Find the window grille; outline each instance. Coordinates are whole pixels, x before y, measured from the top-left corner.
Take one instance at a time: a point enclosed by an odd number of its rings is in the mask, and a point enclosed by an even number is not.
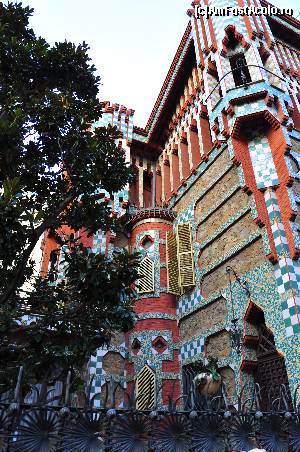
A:
[[[138,272],[141,277],[138,281],[138,292],[141,294],[154,292],[154,262],[147,256],[141,261]]]
[[[237,87],[243,85],[246,83],[250,83],[251,82],[251,78],[245,57],[243,53],[239,53],[234,55],[229,59],[230,61],[231,68],[236,88]]]
[[[177,244],[175,235],[171,231],[167,231],[167,239],[166,243],[167,247],[167,284],[168,292],[176,295],[180,295],[179,276],[179,271],[177,253]]]
[[[177,239],[178,253],[179,275],[179,283],[182,288],[192,287],[195,283],[194,268],[194,264],[192,242],[192,238],[191,223],[185,223],[177,226]]]
[[[156,379],[155,372],[146,364],[139,373],[136,380],[136,385],[137,409],[141,410],[150,409],[154,408],[155,399],[156,395]]]

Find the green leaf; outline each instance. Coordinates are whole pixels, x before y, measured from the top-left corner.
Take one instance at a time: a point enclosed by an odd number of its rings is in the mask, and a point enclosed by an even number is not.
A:
[[[41,210],[36,214],[35,219],[36,223],[37,222],[41,221],[44,217],[44,212],[45,211]]]

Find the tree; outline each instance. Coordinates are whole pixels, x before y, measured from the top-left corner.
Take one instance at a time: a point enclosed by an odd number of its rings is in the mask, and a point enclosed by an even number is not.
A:
[[[121,189],[130,181],[131,173],[118,143],[119,133],[114,127],[92,129],[91,125],[101,117],[101,104],[97,98],[100,79],[95,74],[95,67],[91,65],[86,42],[77,46],[67,41],[50,46],[43,38],[37,38],[28,21],[34,10],[10,2],[5,6],[1,3],[0,26],[0,263],[0,361],[3,365],[1,374],[3,389],[21,363],[33,378],[39,379],[57,369],[64,370],[83,365],[97,348],[108,342],[113,331],[130,329],[134,321],[132,301],[135,295],[132,285],[137,277],[137,256],[124,251],[115,254],[110,258],[92,253],[72,234],[60,234],[60,228],[66,225],[70,230],[91,236],[98,230],[113,230],[119,226],[108,205],[100,201],[95,194],[97,187],[112,193]],[[48,278],[33,277],[33,262],[30,257],[37,243],[46,230],[55,237],[60,247],[67,246],[66,261],[66,279],[55,284]],[[34,315],[34,322],[27,324],[22,321],[24,315]],[[33,280],[31,290],[25,290],[23,284]]]

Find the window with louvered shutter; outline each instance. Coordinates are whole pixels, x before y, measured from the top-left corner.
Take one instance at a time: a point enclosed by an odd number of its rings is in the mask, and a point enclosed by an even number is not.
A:
[[[180,295],[179,278],[178,258],[177,255],[177,244],[175,235],[169,230],[166,237],[167,259],[167,288],[168,292],[176,295]]]
[[[156,385],[156,381],[155,372],[147,365],[145,365],[138,375],[136,381],[136,389],[137,409],[141,410],[150,409],[154,408],[155,402]]]
[[[185,223],[177,225],[176,232],[177,245],[178,255],[179,279],[179,283],[182,288],[192,287],[195,283],[195,279],[194,264],[192,242],[192,232],[190,223]]]
[[[154,292],[154,263],[150,258],[146,256],[141,262],[139,268],[139,275],[143,277],[139,279],[138,280],[138,287],[139,285],[138,292],[141,294],[145,293]]]

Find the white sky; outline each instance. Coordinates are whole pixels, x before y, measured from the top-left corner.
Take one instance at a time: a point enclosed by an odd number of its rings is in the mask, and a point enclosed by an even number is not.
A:
[[[186,10],[190,8],[191,0],[97,0],[30,0],[22,0],[23,5],[29,5],[35,9],[31,24],[37,34],[42,36],[50,43],[67,39],[76,43],[85,41],[91,46],[90,55],[101,77],[103,85],[100,90],[101,100],[108,100],[122,104],[136,111],[134,125],[145,126],[148,118],[175,53],[188,21]],[[300,7],[298,0],[274,0],[271,2],[277,6],[293,8],[295,17],[299,13]]]
[[[85,2],[81,0],[27,0],[29,5],[35,8],[35,14],[31,22],[36,33],[42,35],[51,43],[55,41],[67,39],[77,43],[85,41],[91,46],[90,55],[97,69],[103,84],[100,90],[101,99],[119,103],[136,110],[134,123],[141,126],[145,125],[188,21],[188,16],[184,13],[190,4],[184,0],[89,0]],[[28,3],[24,0],[23,4]]]

